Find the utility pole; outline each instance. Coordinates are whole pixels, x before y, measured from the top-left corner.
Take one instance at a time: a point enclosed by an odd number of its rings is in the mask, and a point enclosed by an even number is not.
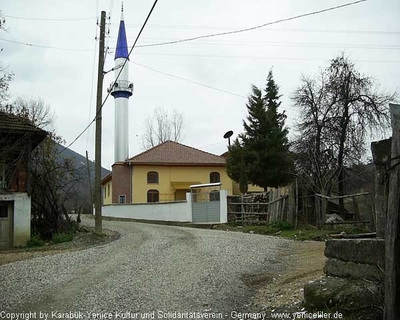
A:
[[[94,200],[93,197],[93,188],[91,174],[90,163],[88,155],[88,151],[86,149],[86,161],[88,177],[89,186],[90,196],[90,202],[92,209],[93,207]]]
[[[101,109],[102,105],[103,76],[104,64],[105,31],[106,11],[102,11],[101,14],[100,25],[99,48],[98,75],[97,95],[96,108],[96,120],[95,143],[95,186],[94,190],[95,210],[95,234],[102,234],[102,222],[101,203],[102,199],[101,184],[101,159],[102,151],[101,153],[102,139],[102,113]]]

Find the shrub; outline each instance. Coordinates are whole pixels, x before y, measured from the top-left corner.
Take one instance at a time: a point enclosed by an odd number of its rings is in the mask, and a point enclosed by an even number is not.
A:
[[[293,229],[293,226],[289,223],[286,221],[273,221],[269,226],[273,228],[276,228],[280,230],[289,230]]]
[[[44,241],[36,234],[33,234],[27,244],[28,247],[37,247],[42,246],[44,245]]]
[[[72,241],[73,237],[73,233],[57,233],[53,235],[52,240],[55,243],[60,243]]]

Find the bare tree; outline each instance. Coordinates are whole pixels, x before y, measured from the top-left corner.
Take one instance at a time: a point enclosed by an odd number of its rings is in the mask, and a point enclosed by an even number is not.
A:
[[[9,84],[13,77],[13,74],[11,73],[7,73],[5,72],[5,68],[2,68],[0,65],[0,106],[5,104],[6,102],[9,98]]]
[[[45,104],[41,99],[37,100],[25,98],[19,98],[14,103],[3,106],[0,106],[0,111],[6,112],[26,119],[30,123],[42,129],[47,129],[48,135],[45,139],[31,154],[29,173],[30,175],[30,185],[28,189],[32,198],[32,215],[33,219],[32,224],[33,229],[40,234],[42,238],[51,238],[56,233],[73,231],[74,224],[67,213],[67,204],[80,194],[80,187],[86,173],[83,167],[79,171],[75,168],[73,160],[60,154],[56,144],[63,144],[62,138],[56,134],[52,126],[54,117],[49,106]],[[19,149],[19,145],[14,145],[13,149]]]
[[[338,191],[339,195],[343,195],[345,190],[344,179],[344,166],[349,165],[359,160],[361,155],[365,154],[365,140],[367,133],[382,129],[388,128],[389,124],[389,116],[388,103],[394,100],[396,94],[380,93],[373,79],[360,73],[352,62],[342,54],[341,56],[333,60],[328,70],[329,74],[329,84],[328,91],[331,96],[337,97],[337,102],[332,112],[331,116],[335,121],[331,131],[338,140],[337,158],[338,174]],[[339,204],[339,210],[343,212],[344,206],[344,199],[340,197]]]
[[[51,130],[53,126],[54,120],[54,114],[50,109],[49,105],[46,105],[42,99],[37,99],[26,97],[20,97],[10,104],[0,106],[0,111],[20,116],[28,119],[36,126],[41,129],[47,130]]]
[[[51,137],[45,139],[33,152],[31,162],[31,183],[33,227],[44,239],[51,239],[54,234],[61,233],[69,233],[73,231],[74,224],[67,212],[67,204],[79,195],[80,191],[79,187],[85,174],[83,166],[80,171],[76,169],[72,159],[60,155],[56,145],[57,142],[61,142],[61,138],[52,134]]]
[[[339,195],[344,195],[344,169],[359,162],[366,150],[365,146],[367,134],[387,127],[389,123],[388,103],[394,99],[396,94],[391,94],[379,92],[378,88],[372,78],[361,74],[352,62],[342,54],[331,61],[330,66],[321,72],[318,77],[314,79],[303,77],[301,86],[294,92],[292,99],[300,109],[301,118],[299,126],[299,138],[296,143],[298,150],[304,157],[297,163],[307,179],[311,177],[313,189],[328,195],[332,190],[334,182],[337,182],[337,190]],[[343,198],[340,202],[340,211],[344,208]]]
[[[299,134],[293,145],[297,158],[296,164],[297,170],[301,175],[310,189],[314,192],[325,194],[330,194],[332,187],[337,172],[334,153],[334,145],[332,145],[333,140],[329,139],[329,132],[330,112],[337,100],[327,101],[326,89],[327,81],[327,76],[325,72],[321,72],[316,79],[309,78],[304,76],[302,78],[302,84],[297,88],[292,97],[295,104],[300,107],[300,114],[301,122],[298,126]]]
[[[183,114],[180,113],[175,109],[170,113],[165,109],[161,107],[157,107],[155,110],[153,115],[149,117],[145,120],[145,131],[142,137],[142,147],[146,150],[166,141],[170,140],[175,141],[180,141],[182,137],[182,133],[184,122]]]
[[[4,31],[4,25],[6,21],[3,14],[1,10],[0,11],[0,30],[3,29]]]
[[[8,68],[5,68],[0,65],[0,105],[3,105],[9,98],[9,84],[12,79],[14,75],[11,73],[7,73],[6,70]],[[5,25],[5,19],[0,9],[0,30],[5,30],[4,23]]]

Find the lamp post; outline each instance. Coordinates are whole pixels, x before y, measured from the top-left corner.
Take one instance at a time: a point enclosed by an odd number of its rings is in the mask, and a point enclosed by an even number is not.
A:
[[[224,139],[228,139],[228,145],[229,147],[231,146],[230,139],[230,138],[233,134],[233,132],[234,131],[230,130],[226,132],[223,137]]]

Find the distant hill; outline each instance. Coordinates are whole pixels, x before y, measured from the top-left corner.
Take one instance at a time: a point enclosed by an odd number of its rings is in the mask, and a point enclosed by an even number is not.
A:
[[[56,149],[60,152],[65,149],[65,151],[63,151],[62,156],[66,158],[70,158],[74,159],[75,166],[78,170],[79,169],[83,166],[85,166],[86,168],[87,163],[86,156],[81,155],[78,153],[72,150],[67,148],[66,150],[64,146],[63,146],[57,143],[56,144]],[[94,161],[89,161],[89,165],[91,170],[92,176],[91,178],[94,179],[94,168],[95,164]],[[102,167],[101,173],[101,177],[103,178],[112,171],[106,169]]]
[[[93,190],[95,178],[94,175],[95,162],[89,160],[90,180],[89,179],[86,156],[81,155],[76,152],[61,145],[56,142],[56,150],[60,151],[65,150],[61,153],[58,153],[59,157],[59,160],[67,158],[73,160],[74,166],[77,170],[81,172],[82,176],[82,181],[77,187],[79,191],[79,194],[67,204],[69,210],[76,210],[84,206],[86,213],[91,213],[92,207],[91,190]],[[112,171],[102,168],[101,173],[102,178],[103,178]]]

